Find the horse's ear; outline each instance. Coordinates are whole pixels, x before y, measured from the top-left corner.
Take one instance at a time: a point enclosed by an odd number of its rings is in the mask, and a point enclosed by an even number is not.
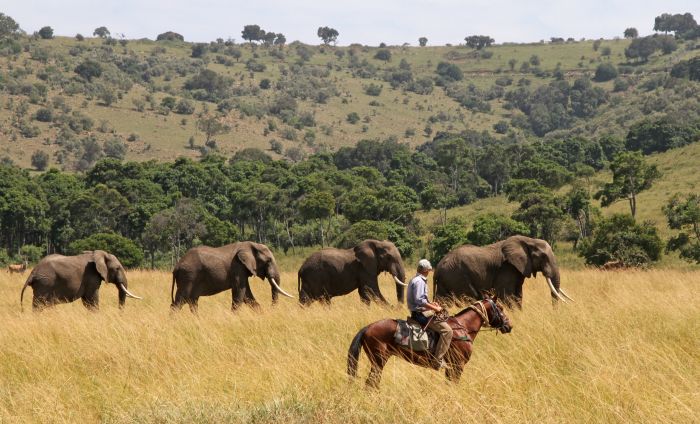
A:
[[[480,290],[481,298],[480,300],[485,300],[487,299],[489,294],[488,290]]]

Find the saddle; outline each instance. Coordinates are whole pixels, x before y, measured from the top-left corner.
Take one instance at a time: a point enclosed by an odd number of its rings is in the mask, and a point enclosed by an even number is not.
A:
[[[409,317],[405,320],[397,320],[397,328],[394,337],[395,344],[402,348],[417,352],[423,352],[428,351],[433,353],[440,336],[437,332],[428,328],[424,330],[418,322]],[[467,341],[471,342],[471,339],[467,333],[460,328],[456,328],[452,325],[453,331],[453,341]],[[447,321],[451,324],[450,320]]]

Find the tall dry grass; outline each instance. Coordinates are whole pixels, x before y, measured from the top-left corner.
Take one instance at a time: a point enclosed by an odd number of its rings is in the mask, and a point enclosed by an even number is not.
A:
[[[119,312],[115,287],[103,286],[100,312],[91,314],[79,302],[38,313],[19,312],[19,292],[25,277],[0,273],[0,422],[328,422],[333,423],[388,422],[697,422],[700,416],[700,273],[660,271],[611,273],[564,270],[562,284],[578,302],[552,309],[544,280],[539,279],[526,282],[524,310],[509,312],[515,328],[508,336],[485,331],[476,339],[474,354],[459,384],[449,384],[438,372],[416,367],[394,358],[387,364],[379,392],[365,392],[362,380],[349,382],[344,372],[348,343],[359,328],[382,317],[405,317],[405,310],[362,306],[356,293],[334,300],[331,309],[318,305],[301,310],[294,301],[281,300],[277,307],[271,308],[268,284],[255,280],[252,288],[263,306],[259,312],[244,309],[234,314],[229,311],[231,296],[226,294],[201,299],[197,318],[186,309],[173,315],[169,311],[170,277],[166,272],[130,271],[130,289],[145,297],[143,301],[128,300],[126,310]],[[284,287],[296,294],[295,274],[283,273]],[[382,289],[387,298],[395,299],[389,278],[382,278]],[[368,370],[367,358],[362,353],[359,372],[364,380]]]

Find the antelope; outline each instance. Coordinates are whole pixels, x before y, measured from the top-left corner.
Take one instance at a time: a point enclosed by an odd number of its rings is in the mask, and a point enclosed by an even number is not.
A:
[[[11,273],[18,273],[23,274],[26,270],[28,265],[28,261],[24,260],[22,264],[12,264],[8,265],[8,272]]]

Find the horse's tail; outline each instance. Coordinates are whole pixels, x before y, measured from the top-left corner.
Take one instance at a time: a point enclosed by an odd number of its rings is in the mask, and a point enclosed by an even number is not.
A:
[[[33,278],[33,272],[27,279],[22,289],[21,294],[20,300],[21,312],[23,312],[23,296],[25,291],[28,286],[30,286]]]
[[[350,377],[356,377],[357,371],[357,367],[359,360],[360,351],[363,337],[369,327],[367,326],[363,328],[356,334],[351,343],[348,351],[347,362],[347,372]]]

